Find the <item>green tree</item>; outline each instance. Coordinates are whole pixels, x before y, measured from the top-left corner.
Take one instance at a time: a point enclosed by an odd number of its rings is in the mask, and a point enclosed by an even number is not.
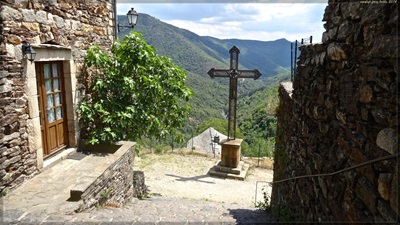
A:
[[[112,47],[112,54],[103,51],[97,46],[92,46],[87,52],[84,67],[86,72],[84,78],[87,82],[85,95],[78,108],[79,120],[83,129],[81,136],[89,143],[112,142],[118,140],[136,140],[143,136],[149,136],[157,138],[162,138],[169,134],[174,133],[177,128],[181,127],[190,110],[187,102],[192,95],[192,90],[185,86],[186,72],[173,64],[169,58],[157,55],[155,49],[143,40],[140,33],[132,32],[122,40],[116,41]]]

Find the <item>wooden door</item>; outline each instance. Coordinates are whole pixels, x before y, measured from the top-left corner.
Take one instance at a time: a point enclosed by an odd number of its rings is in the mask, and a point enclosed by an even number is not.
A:
[[[43,63],[36,63],[36,67],[37,79],[39,110],[43,148],[43,152],[45,158],[65,148],[68,143],[67,134],[67,125],[64,87],[64,79],[62,69],[62,62],[47,62]]]

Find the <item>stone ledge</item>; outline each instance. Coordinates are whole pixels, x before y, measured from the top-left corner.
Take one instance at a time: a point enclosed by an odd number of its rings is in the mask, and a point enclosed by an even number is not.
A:
[[[75,148],[68,148],[70,149],[66,149],[59,153],[53,156],[48,159],[44,160],[43,165],[43,169],[42,167],[41,172],[45,171],[45,170],[50,168],[51,167],[55,165],[61,161],[66,159],[71,155],[77,152],[77,149]]]
[[[135,143],[122,141],[115,144],[120,146],[115,152],[110,150],[103,145],[97,147],[101,147],[99,153],[91,151],[91,154],[81,160],[80,165],[75,168],[71,171],[78,174],[82,171],[91,171],[91,173],[78,178],[78,182],[70,191],[70,201],[82,201],[84,203],[79,207],[78,211],[80,211],[91,208],[98,204],[104,204],[107,202],[111,202],[115,204],[123,204],[132,199],[133,195],[133,163]]]

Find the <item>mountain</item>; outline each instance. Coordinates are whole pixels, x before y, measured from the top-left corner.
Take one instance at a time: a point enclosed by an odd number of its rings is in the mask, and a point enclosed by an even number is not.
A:
[[[281,39],[273,41],[240,40],[236,39],[222,39],[206,36],[200,36],[190,31],[173,26],[149,15],[145,14],[139,14],[138,21],[134,28],[134,31],[140,32],[148,44],[153,46],[159,55],[163,55],[171,58],[175,65],[184,68],[187,72],[187,85],[194,91],[194,97],[190,100],[191,112],[187,126],[183,129],[183,133],[190,133],[196,130],[198,125],[209,118],[224,118],[226,114],[228,106],[228,85],[229,79],[223,78],[211,79],[207,73],[211,68],[225,69],[229,69],[229,51],[234,45],[240,50],[239,59],[239,69],[257,69],[263,74],[258,80],[248,79],[241,79],[238,86],[239,99],[250,94],[254,94],[260,91],[265,91],[266,86],[271,86],[282,80],[287,79],[287,75],[282,75],[290,72],[290,42],[285,39]],[[126,16],[118,16],[118,20],[120,24],[127,24]],[[119,33],[120,38],[128,34],[131,30],[127,29]],[[242,112],[241,116],[248,112]]]
[[[285,39],[281,39],[273,41],[240,40],[236,39],[219,39],[207,36],[200,36],[190,31],[173,26],[151,16],[146,14],[139,14],[138,22],[134,29],[142,34],[147,43],[155,47],[158,53],[170,57],[178,65],[193,73],[208,77],[207,71],[212,68],[229,68],[229,49],[235,45],[239,48],[240,52],[239,57],[239,69],[252,69],[257,68],[263,75],[261,79],[280,73],[289,71],[290,63],[290,42]],[[119,20],[121,24],[126,23],[126,16],[119,16]],[[125,36],[131,30],[127,29],[120,33],[120,37]]]

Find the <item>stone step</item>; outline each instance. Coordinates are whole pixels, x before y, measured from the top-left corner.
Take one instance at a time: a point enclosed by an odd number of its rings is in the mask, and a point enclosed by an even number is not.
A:
[[[221,161],[219,161],[215,166],[215,170],[221,172],[230,173],[238,175],[240,174],[243,168],[244,162],[242,161],[241,160],[236,168],[235,168],[223,166],[221,165]]]
[[[209,171],[210,176],[227,179],[226,178],[230,179],[245,180],[249,167],[249,165],[241,161],[238,167],[239,167],[242,162],[242,169],[235,168],[231,168],[231,169],[227,171],[234,171],[235,173],[226,172],[226,171],[221,171],[221,167],[217,165],[211,168]],[[238,171],[241,173],[237,174],[237,172]]]

